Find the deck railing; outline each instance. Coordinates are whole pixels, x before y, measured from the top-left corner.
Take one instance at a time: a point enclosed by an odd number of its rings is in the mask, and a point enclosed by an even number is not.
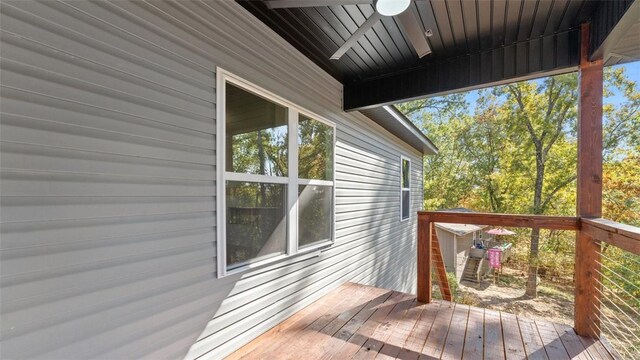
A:
[[[578,334],[586,336],[597,337],[605,335],[620,353],[640,354],[640,287],[640,274],[631,269],[631,265],[620,264],[621,261],[635,266],[640,264],[640,228],[622,224],[603,219],[590,219],[577,217],[450,212],[419,212],[418,221],[418,260],[417,299],[421,302],[431,302],[432,280],[431,282],[433,228],[432,223],[454,223],[509,227],[533,228],[557,230],[574,230],[577,234],[575,257],[575,306],[574,325]],[[619,252],[615,256],[611,255],[614,251]]]
[[[604,335],[610,344],[625,358],[636,358],[640,356],[640,274],[636,270],[640,264],[640,228],[635,227],[603,219],[581,219],[581,232],[586,235],[598,250],[593,268],[594,278],[597,285],[594,290],[594,307],[598,316],[589,320],[589,328],[591,335]]]

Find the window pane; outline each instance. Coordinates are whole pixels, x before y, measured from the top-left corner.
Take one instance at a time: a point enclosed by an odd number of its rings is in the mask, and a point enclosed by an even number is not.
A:
[[[316,120],[300,115],[299,119],[298,138],[298,143],[299,147],[298,152],[299,178],[308,179],[326,180],[333,181],[333,127]]]
[[[256,174],[271,176],[287,176],[288,136],[288,130],[287,109],[256,95],[230,84],[226,84],[226,112],[225,116],[226,132],[226,171],[232,172]]]
[[[410,191],[408,190],[402,190],[402,219],[406,219],[409,218],[410,214]]]
[[[228,267],[254,259],[266,257],[284,253],[286,249],[286,235],[287,231],[286,216],[286,184],[249,183],[232,181],[226,181],[226,241],[227,263]]]
[[[333,193],[332,192],[333,188],[328,186],[314,186],[308,185],[306,186],[299,186],[298,199],[299,224],[298,227],[299,238],[298,236],[299,247],[312,244],[321,241],[331,239],[332,225]]]
[[[402,161],[402,187],[405,188],[409,188],[410,186],[410,163],[408,160],[404,159]]]

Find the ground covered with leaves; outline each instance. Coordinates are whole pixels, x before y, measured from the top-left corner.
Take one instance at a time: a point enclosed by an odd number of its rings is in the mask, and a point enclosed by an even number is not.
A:
[[[507,312],[532,318],[561,323],[573,326],[573,287],[571,283],[552,281],[542,278],[538,286],[538,296],[534,298],[529,297],[525,295],[526,274],[516,269],[504,268],[502,273],[495,282],[493,278],[484,279],[480,284],[464,281],[456,286],[456,302]]]

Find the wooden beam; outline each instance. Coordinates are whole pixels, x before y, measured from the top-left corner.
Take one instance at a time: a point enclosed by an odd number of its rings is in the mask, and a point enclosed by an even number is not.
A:
[[[602,209],[602,136],[603,70],[603,60],[588,61],[588,24],[583,24],[581,49],[582,53],[579,70],[579,87],[578,152],[577,204],[577,214],[581,217],[600,217]]]
[[[577,202],[577,213],[578,217],[593,218],[601,217],[602,204],[602,123],[603,79],[603,63],[602,58],[591,62],[589,58],[590,31],[589,24],[582,24],[581,29],[581,52],[579,68],[579,80],[578,155]],[[600,333],[600,290],[600,244],[591,237],[588,232],[578,231],[576,240],[575,263],[575,330],[579,335],[595,337],[599,337]]]
[[[640,255],[640,228],[600,218],[595,219],[581,219],[581,232],[596,240],[612,245],[636,255]]]
[[[447,223],[452,223],[513,227],[535,228],[559,230],[578,230],[580,223],[578,217],[558,216],[532,215],[480,213],[453,212],[419,212],[419,217],[428,217],[432,222]]]
[[[430,242],[431,236],[431,222],[428,216],[419,216],[418,221],[418,233],[417,256],[417,302],[430,303],[432,299],[432,295],[431,264],[431,252],[432,250]]]

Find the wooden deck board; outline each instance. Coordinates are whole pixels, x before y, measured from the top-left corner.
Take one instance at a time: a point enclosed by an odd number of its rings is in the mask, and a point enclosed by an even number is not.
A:
[[[554,327],[558,335],[569,355],[571,359],[587,360],[591,359],[586,350],[585,347],[573,329],[569,326],[562,324],[553,324]]]
[[[443,301],[435,301],[429,305],[415,302],[415,296],[377,288],[349,283],[340,287],[283,322],[230,355],[229,359],[400,359],[407,360],[430,359],[530,359],[614,359],[600,341],[578,336],[569,326],[524,318],[506,313]]]
[[[415,360],[419,358],[422,352],[423,347],[435,319],[441,302],[433,302],[435,303],[421,305],[422,311],[417,320],[416,323],[398,356],[397,359],[410,360]]]
[[[536,320],[535,323],[537,327],[539,333],[542,340],[547,354],[550,359],[569,360],[568,352],[565,348],[554,327],[551,323],[544,321]]]
[[[275,355],[278,359],[294,357],[296,353],[311,351],[315,346],[322,346],[326,340],[330,338],[333,334],[326,334],[331,330],[324,330],[346,313],[351,313],[352,307],[358,305],[362,299],[363,293],[367,288],[358,286],[354,289],[353,294],[345,294],[342,298],[342,300],[333,306],[324,313],[316,313],[317,319],[312,323],[297,334],[294,341],[288,341],[280,344],[277,349],[272,349],[270,352]]]
[[[505,359],[504,344],[500,312],[487,309],[485,309],[484,326],[485,332],[484,355],[484,359]]]
[[[535,360],[547,360],[549,359],[546,352],[544,348],[544,344],[539,334],[536,326],[534,321],[526,318],[518,317],[518,321],[520,328],[521,333],[528,359]]]
[[[387,316],[393,309],[398,301],[402,298],[402,294],[394,292],[389,299],[382,304],[367,321],[365,321],[362,325],[336,352],[332,357],[332,359],[346,359],[350,358],[356,354]]]
[[[403,295],[391,312],[387,316],[382,323],[380,323],[373,333],[353,357],[353,359],[372,359],[376,357],[378,353],[388,342],[388,340],[398,324],[404,319],[408,310],[415,301],[415,297],[404,293]]]
[[[455,304],[447,301],[442,301],[440,307],[433,324],[430,332],[423,347],[420,359],[440,358],[449,328],[454,310]]]
[[[288,345],[283,349],[283,353],[280,359],[289,359],[296,358],[295,354],[303,351],[310,358],[319,358],[330,349],[331,344],[327,340],[332,338],[342,327],[365,307],[369,300],[367,296],[372,291],[366,291],[374,288],[364,289],[366,290],[349,299],[347,299],[332,311],[332,320],[327,323],[324,327],[317,326],[314,330],[312,326],[297,338],[294,346]],[[339,314],[334,317],[335,313]]]
[[[350,291],[353,284],[347,283],[331,293],[322,299],[324,301],[317,301],[287,319],[278,325],[232,354],[227,359],[231,360],[240,359],[250,354],[249,358],[260,358],[261,354],[265,354],[291,339],[300,331],[318,319],[318,312],[323,313],[339,302],[343,298],[340,296]]]
[[[454,313],[452,317],[451,322],[443,350],[442,359],[449,359],[454,360],[462,358],[463,351],[467,327],[470,308],[468,305],[459,304],[455,304]]]
[[[393,293],[392,291],[388,291],[373,299],[365,305],[365,307],[346,323],[333,337],[327,341],[328,347],[328,350],[319,358],[323,360],[329,360],[339,353],[345,342],[352,338],[357,331],[362,328],[363,324],[377,311],[379,307],[387,301],[389,301]]]
[[[584,336],[579,336],[580,341],[582,342],[586,349],[586,352],[595,360],[599,360],[604,359],[608,360],[611,359],[615,359],[608,352],[604,346],[598,341],[591,338],[583,337]]]
[[[507,360],[517,360],[526,358],[526,354],[517,318],[515,315],[501,312],[501,320],[504,338],[505,354]]]
[[[482,359],[484,348],[484,310],[476,307],[471,307],[470,309],[469,316],[465,338],[463,356],[464,359]]]
[[[380,360],[384,359],[389,360],[395,359],[399,355],[410,335],[424,308],[417,303],[415,297],[413,297],[413,301],[410,308],[407,311],[404,318],[398,322],[395,329],[390,335],[386,344],[381,349],[375,358]]]

